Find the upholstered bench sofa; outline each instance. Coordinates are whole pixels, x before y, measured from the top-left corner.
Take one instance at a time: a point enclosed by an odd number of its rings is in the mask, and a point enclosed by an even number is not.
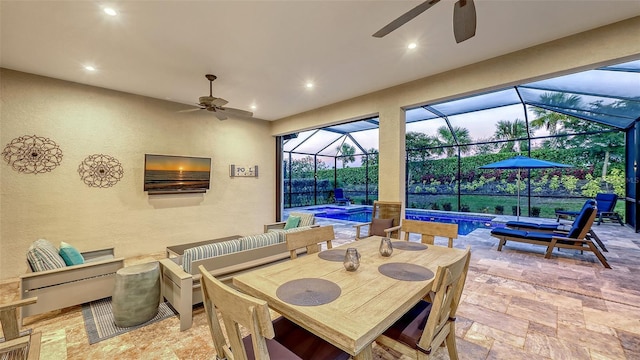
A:
[[[267,229],[266,233],[242,237],[237,235],[228,237],[195,243],[191,247],[187,244],[167,248],[167,258],[160,260],[161,270],[162,296],[179,314],[181,332],[192,327],[192,306],[203,301],[200,285],[201,276],[198,271],[198,266],[203,265],[214,276],[223,282],[230,282],[231,278],[240,273],[288,259],[290,255],[286,245],[286,233],[303,231],[315,226],[311,226],[300,226],[289,229]]]
[[[21,299],[37,297],[37,302],[22,308],[20,322],[26,317],[81,304],[112,296],[116,271],[124,266],[124,258],[115,258],[113,248],[82,252],[74,250],[75,260],[68,265],[68,256],[60,256],[64,250],[58,250],[48,241],[40,239],[33,243],[27,254],[29,267],[32,272],[21,275],[19,287]]]

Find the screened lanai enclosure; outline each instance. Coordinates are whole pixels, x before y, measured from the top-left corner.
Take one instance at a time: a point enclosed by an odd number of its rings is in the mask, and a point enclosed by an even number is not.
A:
[[[553,217],[556,209],[579,210],[586,198],[592,198],[598,193],[616,193],[620,199],[616,210],[627,218],[627,223],[637,227],[638,149],[640,106],[640,60],[525,84],[454,100],[417,107],[406,111],[406,207],[432,210],[516,215],[518,191],[520,195],[521,216]],[[293,134],[283,138],[282,148],[284,208],[335,203],[335,188],[342,189],[351,204],[371,204],[378,197],[378,117]],[[562,169],[479,169],[484,165],[519,155],[570,165]]]

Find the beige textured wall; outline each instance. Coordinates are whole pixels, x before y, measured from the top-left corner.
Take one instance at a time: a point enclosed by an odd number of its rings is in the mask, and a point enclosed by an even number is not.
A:
[[[0,144],[2,148],[16,137],[33,134],[53,139],[63,151],[62,164],[51,172],[42,174],[19,174],[3,161],[0,165],[0,280],[13,278],[26,271],[25,254],[30,243],[38,238],[46,238],[58,246],[60,241],[68,242],[83,250],[114,246],[117,255],[126,257],[163,251],[167,245],[196,241],[234,234],[261,233],[263,224],[274,221],[275,177],[275,143],[266,121],[234,119],[219,121],[208,112],[177,113],[184,105],[2,69],[0,73],[1,98],[0,119]],[[144,153],[211,157],[212,161],[211,189],[205,194],[158,195],[150,196],[143,190]],[[86,156],[99,153],[110,155],[118,159],[124,167],[124,178],[111,189],[90,188],[81,181],[77,171],[78,165]],[[259,165],[259,178],[229,178],[229,167],[232,163],[243,165]]]
[[[398,113],[401,109],[518,84],[525,82],[592,68],[602,65],[640,58],[640,16],[627,20],[464,67],[373,93],[279,120],[272,124],[272,134],[278,135],[315,128],[348,120],[380,114],[379,150],[380,154],[380,170],[379,197],[383,200],[404,200],[404,124],[396,124],[404,121],[404,117]]]

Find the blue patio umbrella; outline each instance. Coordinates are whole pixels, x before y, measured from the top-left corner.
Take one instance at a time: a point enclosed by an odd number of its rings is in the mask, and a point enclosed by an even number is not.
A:
[[[480,169],[518,169],[517,178],[518,182],[517,189],[518,196],[517,211],[517,219],[519,219],[520,209],[520,171],[524,169],[558,168],[567,168],[573,166],[564,164],[531,158],[526,156],[519,155],[508,159],[496,162],[481,166]]]

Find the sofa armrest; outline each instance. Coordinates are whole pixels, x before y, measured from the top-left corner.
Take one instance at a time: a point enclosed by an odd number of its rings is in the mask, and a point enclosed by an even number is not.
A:
[[[112,295],[116,271],[124,267],[124,258],[114,258],[56,269],[24,274],[19,276],[20,295],[21,299],[38,297],[39,302],[22,308],[21,319],[25,317],[101,299]]]
[[[115,250],[112,246],[112,248],[109,248],[93,250],[82,252],[81,253],[85,261],[90,261],[93,259],[107,257],[112,256],[110,257],[115,258]]]
[[[79,280],[103,275],[106,273],[114,273],[119,269],[124,267],[124,258],[115,258],[112,259],[97,261],[55,269],[23,274],[19,276],[23,292]]]
[[[185,271],[173,261],[167,258],[159,260],[161,272],[161,291],[162,297],[168,301],[179,314],[181,331],[188,329],[192,326],[192,317],[193,281],[193,276]]]
[[[281,222],[277,222],[269,224],[265,224],[264,227],[264,233],[265,233],[272,229],[284,229],[286,222],[287,221],[283,221]]]

